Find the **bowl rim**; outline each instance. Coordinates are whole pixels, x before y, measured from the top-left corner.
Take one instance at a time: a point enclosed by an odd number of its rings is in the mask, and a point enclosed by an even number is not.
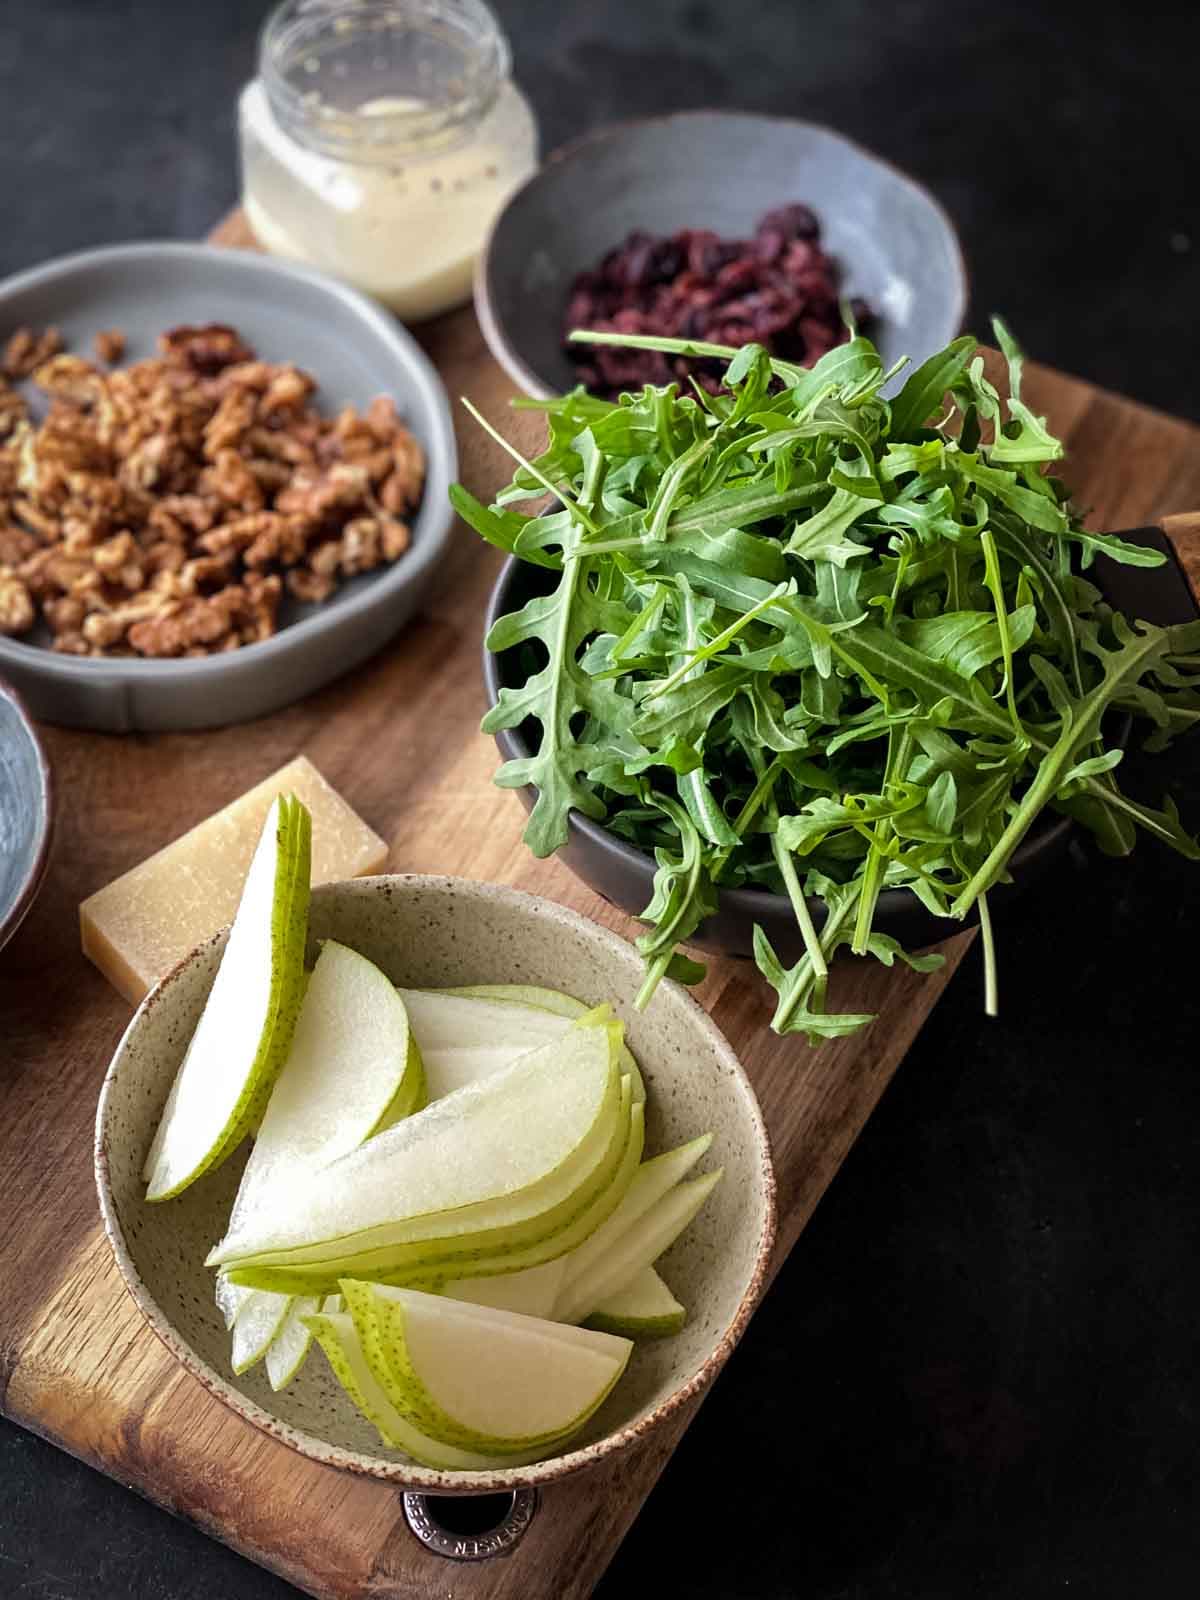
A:
[[[950,338],[963,327],[970,293],[970,276],[960,236],[946,206],[929,187],[894,162],[829,124],[778,113],[728,107],[694,107],[645,117],[627,117],[584,132],[556,147],[524,182],[514,189],[489,225],[474,269],[473,296],[477,318],[491,353],[514,383],[530,397],[545,400],[561,392],[560,386],[550,384],[530,367],[506,335],[493,298],[493,250],[498,233],[512,207],[544,180],[552,168],[558,168],[588,154],[592,148],[644,128],[654,128],[691,120],[739,120],[786,126],[822,135],[846,148],[857,157],[889,173],[894,181],[911,191],[935,213],[948,241],[954,277]]]
[[[98,1101],[94,1132],[94,1174],[103,1228],[127,1290],[156,1336],[195,1379],[243,1419],[312,1460],[410,1489],[440,1494],[506,1493],[547,1484],[593,1466],[639,1443],[709,1385],[737,1345],[766,1287],[770,1275],[777,1232],[777,1186],[768,1133],[756,1093],[738,1057],[718,1027],[687,990],[667,978],[664,983],[709,1040],[728,1075],[739,1088],[754,1133],[763,1197],[761,1224],[748,1284],[726,1329],[694,1373],[649,1412],[592,1443],[526,1466],[478,1472],[441,1470],[372,1456],[333,1445],[285,1422],[239,1392],[196,1353],[169,1322],[141,1278],[125,1240],[112,1191],[108,1147],[108,1121],[119,1065],[127,1043],[145,1015],[201,956],[223,942],[229,930],[225,927],[197,946],[148,992],[123,1032],[105,1074]],[[361,896],[426,889],[456,892],[468,900],[482,898],[541,915],[625,955],[631,951],[627,940],[578,912],[549,899],[500,884],[438,874],[382,874],[314,886],[313,897],[330,898],[348,891]]]
[[[32,861],[11,905],[0,921],[0,950],[15,935],[31,908],[48,870],[55,820],[55,789],[52,771],[43,743],[25,703],[18,691],[4,678],[0,676],[0,698],[7,700],[13,705],[34,754],[38,773],[38,802],[37,843]]]
[[[24,672],[64,686],[89,682],[126,685],[154,682],[215,685],[246,670],[246,663],[263,664],[288,655],[297,644],[368,611],[398,592],[419,584],[447,549],[454,521],[447,497],[449,485],[458,475],[457,443],[448,398],[435,367],[408,330],[360,292],[315,269],[258,252],[177,240],[151,240],[112,244],[70,252],[0,280],[0,313],[12,296],[70,279],[95,268],[160,261],[203,262],[233,273],[259,274],[265,281],[288,279],[346,306],[372,341],[381,346],[414,384],[414,407],[428,436],[424,443],[428,473],[414,525],[421,530],[404,556],[356,593],[347,596],[331,610],[317,610],[276,631],[270,638],[241,646],[237,651],[196,658],[158,659],[61,656],[45,646],[0,636],[0,668],[8,661]]]

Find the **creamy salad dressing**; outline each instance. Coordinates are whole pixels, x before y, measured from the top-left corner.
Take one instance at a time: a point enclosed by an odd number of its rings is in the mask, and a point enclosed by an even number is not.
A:
[[[530,107],[512,83],[506,84],[474,136],[456,146],[383,164],[377,159],[335,159],[304,147],[277,124],[261,81],[253,81],[243,92],[240,108],[243,160],[243,206],[252,230],[268,252],[325,268],[385,303],[403,318],[416,320],[437,314],[469,298],[475,260],[489,226],[506,198],[536,165],[536,132]],[[412,97],[388,95],[365,100],[351,115],[365,120],[422,108]]]

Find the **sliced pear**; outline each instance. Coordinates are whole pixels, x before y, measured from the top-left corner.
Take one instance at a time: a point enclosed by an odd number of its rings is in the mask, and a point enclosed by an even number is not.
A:
[[[644,1146],[644,1103],[636,1105],[630,1103],[626,1138],[614,1176],[597,1194],[595,1199],[570,1222],[552,1234],[519,1247],[510,1246],[493,1254],[481,1255],[472,1263],[472,1278],[476,1283],[485,1277],[521,1272],[550,1261],[562,1261],[565,1276],[575,1251],[601,1226],[620,1204],[636,1174]],[[379,1272],[377,1281],[411,1287],[432,1288],[444,1292],[449,1276],[462,1268],[450,1262],[437,1271],[417,1275],[407,1272],[391,1274]]]
[[[241,1182],[229,1227],[234,1232],[262,1205],[284,1205],[283,1186],[288,1183],[307,1184],[311,1173],[354,1150],[380,1128],[398,1120],[398,1108],[415,1105],[423,1090],[422,1066],[404,1003],[393,985],[374,964],[348,947],[327,939],[322,947],[308,984],[289,1055],[272,1092]]]
[[[248,1297],[239,1310],[233,1328],[231,1361],[233,1372],[240,1375],[264,1356],[286,1321],[292,1302],[292,1296],[256,1291]]]
[[[273,1089],[235,1200],[230,1226],[235,1229],[261,1205],[286,1205],[286,1186],[305,1182],[310,1172],[352,1150],[381,1125],[399,1118],[424,1095],[423,1071],[403,1002],[390,981],[370,961],[335,941],[326,941],[309,980],[289,1053]],[[237,1296],[247,1293],[218,1276],[217,1301],[228,1321],[241,1313]],[[254,1345],[235,1334],[235,1371],[243,1371],[255,1360]],[[293,1345],[310,1337],[302,1325],[294,1324]],[[285,1371],[284,1356],[276,1356],[276,1367]]]
[[[637,1340],[675,1335],[686,1323],[686,1310],[652,1266],[646,1266],[638,1272],[624,1288],[611,1295],[586,1318],[586,1327]]]
[[[509,1005],[516,1011],[545,1011],[575,1021],[590,1010],[586,1003],[564,993],[536,986],[499,984],[461,986],[427,992],[439,995],[463,997]],[[633,1081],[635,1102],[644,1102],[646,1096],[644,1084],[637,1062],[627,1045],[623,1045],[620,1070],[630,1075]]]
[[[411,1230],[424,1229],[425,1237],[315,1259],[297,1260],[293,1253],[262,1264],[232,1262],[227,1270],[235,1282],[287,1292],[326,1292],[344,1275],[438,1288],[448,1278],[511,1272],[552,1259],[573,1247],[618,1203],[637,1165],[632,1158],[641,1147],[643,1107],[631,1108],[629,1079],[623,1078],[616,1116],[597,1126],[566,1170],[558,1172],[550,1183],[538,1186],[536,1202],[527,1196],[511,1198],[492,1206],[416,1220]],[[511,1220],[520,1212],[526,1213],[524,1222]]]
[[[407,1413],[421,1430],[444,1442],[487,1451],[525,1450],[559,1444],[585,1424],[623,1373],[633,1346],[627,1340],[583,1330],[567,1330],[543,1320],[477,1306],[463,1307],[445,1298],[411,1290],[345,1283],[342,1288],[358,1327],[356,1303],[362,1297],[374,1299],[386,1365],[386,1388],[397,1408]],[[584,1339],[567,1337],[582,1332]]]
[[[393,1099],[385,1109],[371,1134],[380,1132],[424,1108],[429,1102],[428,1086],[424,1066],[415,1037],[410,1032],[405,1075]]]
[[[711,1146],[713,1135],[708,1133],[642,1164],[634,1176],[624,1197],[605,1222],[592,1233],[567,1259],[564,1274],[564,1288],[589,1270],[616,1242],[622,1235],[665,1197],[687,1174]]]
[[[260,1117],[273,1084],[287,1056],[304,992],[304,957],[310,877],[311,824],[307,809],[291,795],[277,798],[269,812],[247,876],[239,905],[209,997],[177,1074],[144,1168],[148,1201],[163,1201],[175,1196],[230,1153]]]
[[[559,1260],[564,1263],[564,1280],[574,1253],[601,1227],[620,1205],[637,1172],[644,1145],[644,1103],[631,1106],[629,1132],[616,1176],[588,1207],[564,1228],[549,1237],[473,1264],[477,1282],[481,1276],[526,1270],[546,1261]],[[446,1280],[437,1279],[439,1288]],[[390,1281],[385,1275],[379,1281]]]
[[[541,1458],[537,1450],[523,1455],[492,1455],[462,1450],[427,1437],[396,1410],[367,1364],[351,1317],[345,1313],[322,1312],[305,1317],[306,1324],[321,1346],[336,1377],[357,1409],[373,1424],[385,1445],[404,1453],[417,1462],[436,1469],[464,1471],[485,1471],[522,1464]]]
[[[567,1207],[604,1157],[620,1107],[614,1045],[607,1027],[578,1026],[494,1076],[464,1088],[378,1135],[290,1191],[286,1208],[261,1208],[210,1254],[209,1264],[297,1264],[307,1260],[343,1259],[359,1251],[398,1246],[427,1238],[511,1227],[516,1241],[559,1203]]]
[[[227,1329],[232,1329],[239,1311],[254,1291],[250,1288],[232,1283],[224,1273],[219,1273],[216,1280],[215,1293],[216,1304],[222,1315]]]
[[[526,1329],[531,1321],[538,1323],[537,1332],[549,1341],[559,1341],[573,1348],[583,1348],[610,1355],[614,1354],[610,1336],[601,1331],[564,1323],[553,1319],[537,1319],[503,1308],[446,1299],[446,1304],[460,1316],[477,1318],[492,1328],[501,1324],[518,1329]],[[367,1282],[357,1285],[372,1296],[372,1305],[381,1308],[412,1291],[406,1286],[394,1286]],[[342,1280],[344,1289],[357,1280]],[[343,1294],[343,1302],[349,1310],[349,1302]]]
[[[451,1299],[547,1319],[552,1316],[556,1299],[562,1287],[566,1257],[562,1256],[540,1264],[510,1273],[447,1280],[439,1291]]]
[[[541,1010],[508,1007],[497,1002],[435,991],[400,990],[425,1064],[430,1100],[435,1100],[508,1067],[517,1058],[564,1035],[573,1020]]]
[[[545,1180],[496,1200],[428,1214],[323,1245],[308,1246],[268,1256],[264,1267],[290,1274],[309,1272],[313,1288],[318,1281],[326,1285],[352,1270],[360,1276],[393,1276],[396,1281],[454,1276],[486,1269],[477,1264],[554,1235],[577,1217],[610,1182],[620,1163],[626,1137],[627,1100],[618,1096],[604,1103],[601,1115],[575,1152]],[[244,1265],[235,1259],[227,1269],[235,1282],[250,1281]],[[332,1263],[342,1263],[338,1273],[330,1273]]]
[[[273,1390],[278,1392],[289,1384],[304,1364],[314,1335],[304,1319],[318,1312],[321,1305],[319,1297],[289,1297],[289,1309],[279,1330],[266,1352],[265,1363],[268,1379]]]
[[[584,1321],[612,1295],[628,1285],[644,1267],[655,1262],[689,1224],[722,1176],[722,1168],[714,1172],[679,1184],[631,1227],[581,1275],[568,1283],[556,1307],[556,1317],[568,1323]]]

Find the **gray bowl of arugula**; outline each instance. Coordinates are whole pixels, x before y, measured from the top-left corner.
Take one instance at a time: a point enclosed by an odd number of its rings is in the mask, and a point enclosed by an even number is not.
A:
[[[1163,551],[1083,529],[1060,482],[1045,471],[1063,449],[1020,398],[1022,356],[999,324],[1010,383],[1006,401],[988,379],[972,338],[959,338],[916,370],[890,402],[880,392],[891,377],[870,341],[854,337],[806,372],[748,346],[736,351],[653,340],[655,346],[728,358],[727,391],[715,397],[649,389],[616,405],[577,392],[540,405],[548,420],[548,449],[520,468],[489,509],[456,485],[455,508],[482,536],[514,557],[496,590],[486,640],[491,707],[483,723],[506,755],[496,783],[519,788],[532,806],[524,840],[539,857],[558,850],[593,887],[646,921],[644,1005],[662,976],[699,975],[678,946],[705,943],[754,958],[779,997],[772,1027],[818,1039],[852,1031],[871,1019],[827,1012],[824,974],[837,951],[934,965],[913,952],[977,920],[982,928],[989,1007],[995,1004],[991,908],[1029,883],[1063,847],[1072,822],[1089,829],[1105,852],[1127,854],[1139,826],[1195,860],[1200,852],[1170,804],[1158,812],[1123,795],[1115,776],[1130,716],[1150,719],[1152,749],[1198,719],[1200,620],[1128,621],[1116,605],[1119,569],[1162,565]]]

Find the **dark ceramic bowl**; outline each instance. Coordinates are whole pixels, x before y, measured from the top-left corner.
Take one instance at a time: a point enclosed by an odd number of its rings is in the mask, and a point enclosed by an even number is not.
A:
[[[725,237],[747,237],[764,212],[796,200],[812,206],[822,223],[822,242],[841,265],[844,294],[864,298],[879,316],[872,333],[887,366],[906,355],[917,364],[944,346],[960,329],[966,304],[967,276],[954,226],[933,196],[902,172],[828,128],[793,119],[723,111],[694,111],[616,125],[562,147],[509,201],[492,227],[477,268],[474,305],[491,351],[519,387],[542,398],[573,387],[576,375],[562,348],[562,323],[572,280],[637,228],[664,235],[686,227],[709,227]]]
[[[568,843],[557,853],[570,869],[598,893],[630,915],[638,915],[651,900],[655,864],[650,856],[577,812],[570,813]],[[1161,529],[1149,528],[1124,532],[1124,538],[1160,550],[1169,557],[1166,566],[1151,569],[1117,565],[1105,557],[1098,558],[1091,574],[1112,605],[1126,613],[1160,625],[1196,620],[1197,608],[1189,586]],[[743,957],[752,956],[754,924],[761,925],[784,964],[793,965],[804,949],[787,897],[756,889],[727,889],[720,892],[718,910],[687,943],[716,952]],[[1011,858],[1011,880],[989,891],[989,907],[995,917],[1038,880],[1065,853],[1072,826],[1068,818],[1044,813]],[[915,951],[943,939],[958,927],[932,915],[907,889],[885,889],[879,897],[874,927]],[[498,618],[518,609],[535,594],[546,590],[549,573],[509,558],[502,569],[490,599],[484,638]],[[501,687],[520,684],[516,650],[494,654],[483,648],[483,668],[489,704],[495,705]],[[531,756],[541,733],[535,720],[496,735],[496,744],[505,761]],[[809,900],[815,926],[821,928],[826,914],[822,901]],[[517,791],[527,809],[532,809],[535,793],[529,785]],[[1110,742],[1125,743],[1128,721],[1109,735]]]
[[[0,949],[12,937],[32,904],[47,868],[52,824],[52,791],[50,770],[38,736],[16,692],[0,680]]]

